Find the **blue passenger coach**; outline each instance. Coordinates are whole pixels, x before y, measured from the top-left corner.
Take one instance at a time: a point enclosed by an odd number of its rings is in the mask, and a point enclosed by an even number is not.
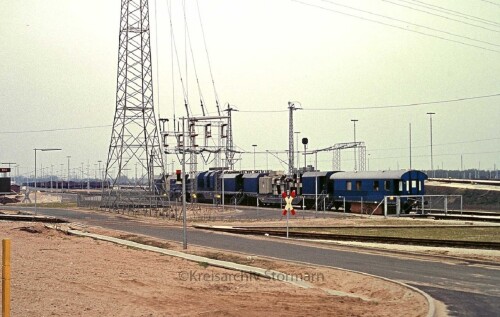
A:
[[[383,200],[385,196],[418,195],[425,195],[424,181],[428,178],[426,174],[420,171],[414,170],[397,170],[395,171],[376,171],[354,172],[339,172],[331,175],[330,179],[333,183],[333,187],[330,193],[336,202],[334,206],[337,210],[344,198],[347,203],[346,209],[355,212],[360,212],[360,204],[361,200],[366,207],[371,204],[375,206]],[[380,209],[375,213],[381,213]]]

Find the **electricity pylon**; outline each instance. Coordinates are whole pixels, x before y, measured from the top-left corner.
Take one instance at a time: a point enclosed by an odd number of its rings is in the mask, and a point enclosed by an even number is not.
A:
[[[150,29],[148,0],[122,0],[119,39],[116,102],[116,107],[105,173],[106,179],[110,181],[110,190],[103,197],[103,202],[106,207],[117,207],[117,191],[134,189],[136,193],[155,193],[155,175],[158,177],[164,174],[164,168],[154,110],[153,95],[153,82],[150,37]]]

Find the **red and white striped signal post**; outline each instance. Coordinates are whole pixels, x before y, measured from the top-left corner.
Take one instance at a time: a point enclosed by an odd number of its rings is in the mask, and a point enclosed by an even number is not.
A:
[[[289,226],[288,222],[289,218],[289,214],[295,215],[295,211],[292,204],[293,200],[296,196],[296,192],[294,191],[293,190],[289,196],[287,192],[282,192],[282,198],[285,200],[286,204],[282,214],[287,216],[287,220],[286,222],[287,228],[286,233],[286,237],[289,238]]]

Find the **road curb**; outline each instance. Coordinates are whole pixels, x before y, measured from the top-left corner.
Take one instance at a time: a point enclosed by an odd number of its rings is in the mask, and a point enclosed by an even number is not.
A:
[[[206,263],[212,266],[252,274],[266,278],[286,282],[298,287],[307,289],[315,287],[311,284],[281,272],[272,270],[268,270],[261,268],[239,264],[232,262],[217,260],[204,257],[156,247],[142,244],[131,241],[102,235],[94,234],[72,229],[63,229],[57,226],[52,226],[46,225],[47,227],[61,231],[71,235],[86,237],[139,249],[181,258],[186,260],[201,263]],[[417,288],[398,281],[362,272],[340,268],[334,268],[343,271],[355,273],[397,284],[401,286],[412,290],[422,295],[426,299],[429,308],[426,317],[435,317],[436,310],[433,298],[423,291]],[[346,296],[350,294],[341,294],[341,291],[338,296]],[[322,289],[326,292],[335,295],[328,290]]]
[[[50,227],[72,235],[83,237],[89,237],[95,239],[109,242],[143,250],[150,251],[184,259],[190,261],[201,263],[206,263],[212,266],[239,271],[245,273],[252,274],[266,278],[286,282],[301,288],[313,288],[314,286],[307,282],[290,275],[278,271],[265,269],[226,261],[217,260],[209,258],[161,248],[142,244],[131,241],[102,235],[94,234],[72,229],[65,230],[60,228]]]
[[[382,279],[382,280],[394,283],[412,290],[422,295],[426,300],[428,304],[429,308],[428,313],[425,317],[435,317],[436,314],[435,299],[425,292],[417,288],[402,282],[379,276],[367,273],[341,268],[335,267],[335,269],[353,273],[355,273],[374,278]],[[198,228],[201,229],[210,230],[211,226],[199,225]],[[226,227],[230,228],[232,226],[218,226],[221,227]],[[295,261],[290,261],[293,262]]]

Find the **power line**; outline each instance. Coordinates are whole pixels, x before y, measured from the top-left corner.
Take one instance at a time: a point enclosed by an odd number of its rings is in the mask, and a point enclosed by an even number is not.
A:
[[[412,107],[443,103],[450,103],[471,100],[487,98],[495,97],[499,97],[500,93],[495,94],[487,95],[469,97],[465,97],[454,99],[436,101],[422,102],[413,103],[405,104],[392,105],[380,106],[359,106],[353,107],[331,108],[305,108],[301,110],[305,111],[335,111],[358,110],[385,109],[388,108],[395,108]],[[286,110],[241,110],[238,112],[253,113],[272,113],[289,112]]]
[[[483,26],[463,21],[449,17],[442,15],[434,13],[420,9],[405,5],[392,2],[393,1],[385,0],[380,0],[388,3],[398,6],[425,13],[430,15],[435,16],[449,20],[465,24],[471,26],[494,32],[499,33],[500,33],[500,31],[491,29]],[[457,16],[463,18],[462,16],[454,14],[443,12],[445,13],[453,16]],[[410,3],[408,2],[403,0],[399,0],[399,1],[407,3]],[[441,12],[441,11],[434,9],[435,11]],[[415,5],[419,4],[415,4],[411,3],[411,4]],[[428,8],[432,10],[434,10],[432,8]],[[480,22],[482,21],[477,21]]]
[[[413,30],[403,27],[391,24],[376,20],[366,18],[356,15],[340,11],[314,4],[308,3],[298,0],[290,0],[290,1],[315,8],[320,9],[331,12],[336,13],[355,18],[370,22],[376,23],[382,25],[391,27],[410,32],[419,34],[430,37],[436,38],[442,40],[459,44],[480,49],[497,53],[500,53],[499,50],[492,49],[481,46],[463,42],[456,40],[440,36],[422,32],[421,31]]]
[[[460,16],[466,19],[475,21],[487,24],[494,26],[500,26],[500,23],[493,21],[485,19],[453,10],[449,9],[439,6],[431,4],[426,3],[422,1],[416,0],[412,0],[410,1],[421,4],[419,5],[433,10],[438,11],[449,14],[453,14],[457,16]],[[402,0],[398,0],[403,2],[407,2],[409,1]],[[469,17],[471,18],[466,18]]]
[[[500,140],[500,138],[490,138],[486,139],[481,139],[465,141],[452,142],[448,143],[435,144],[432,146],[456,145],[454,144],[463,144],[488,141],[499,140]],[[398,148],[386,148],[374,149],[366,150],[369,152],[379,151],[396,150],[405,150],[409,148],[407,147],[402,147]],[[428,147],[431,145],[424,145],[420,146],[413,146],[413,148],[419,148]]]
[[[75,130],[91,129],[100,128],[105,128],[112,127],[112,125],[102,125],[100,126],[93,126],[77,127],[63,128],[49,129],[35,130],[15,131],[0,131],[0,134],[14,134],[29,133],[50,132],[62,131]]]
[[[500,92],[496,94],[470,97],[466,97],[454,99],[435,101],[404,104],[395,105],[377,106],[361,106],[355,107],[333,108],[304,108],[303,111],[334,111],[355,110],[362,110],[381,109],[394,108],[411,107],[427,105],[445,103],[450,103],[471,100],[486,98],[496,97],[500,96]]]
[[[486,0],[479,0],[481,1],[495,5],[500,7],[500,4],[490,1]]]
[[[330,0],[319,0],[327,3],[337,6],[346,8],[375,16],[380,17],[398,22],[400,22],[415,26],[421,28],[427,29],[436,32],[438,32],[464,39],[477,42],[494,46],[500,46],[500,45],[493,43],[476,39],[458,34],[430,27],[423,25],[410,22],[402,20],[388,16],[376,13],[370,11],[357,8],[337,3]]]

